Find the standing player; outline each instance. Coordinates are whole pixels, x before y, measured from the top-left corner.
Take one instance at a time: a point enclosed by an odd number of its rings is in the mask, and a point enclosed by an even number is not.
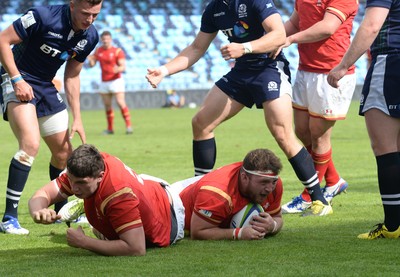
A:
[[[126,104],[125,99],[125,83],[122,74],[125,70],[125,56],[124,51],[120,48],[112,46],[112,37],[110,31],[105,31],[100,35],[102,45],[96,49],[95,54],[88,57],[90,67],[92,67],[99,61],[102,73],[102,81],[100,87],[100,92],[105,108],[107,123],[107,128],[104,133],[107,134],[114,134],[114,112],[112,106],[112,99],[114,95],[126,125],[126,134],[132,134],[132,129],[129,109]]]
[[[258,240],[268,236],[274,235],[280,231],[283,224],[281,212],[281,199],[283,191],[282,181],[279,179],[278,175],[282,168],[279,158],[272,152],[266,149],[257,149],[249,152],[242,162],[234,163],[217,169],[205,175],[195,177],[172,184],[171,189],[180,193],[185,210],[185,230],[190,232],[190,238],[204,240],[236,239],[249,240]],[[233,229],[229,227],[233,216],[249,203],[256,203],[262,205],[265,211],[254,217],[249,226]]]
[[[311,153],[320,183],[325,177],[326,185],[323,190],[325,198],[329,201],[348,187],[347,182],[341,178],[335,168],[332,158],[331,133],[337,120],[344,120],[350,105],[356,84],[355,67],[351,65],[340,87],[335,89],[327,83],[327,75],[331,69],[339,63],[350,43],[350,37],[353,21],[358,9],[358,0],[338,0],[313,2],[302,0],[295,0],[295,9],[290,18],[285,24],[287,38],[284,46],[287,47],[294,43],[298,43],[300,60],[296,78],[293,89],[293,100],[295,131],[297,136]],[[300,213],[311,206],[311,197],[306,189],[302,194],[296,197],[290,202],[282,206],[283,213]]]
[[[328,80],[332,86],[339,87],[338,81],[345,76],[348,69],[371,47],[371,54],[372,58],[362,91],[359,114],[364,116],[373,152],[375,156],[377,165],[377,172],[380,194],[384,212],[384,222],[380,224],[370,232],[359,235],[361,239],[400,238],[400,148],[400,111],[399,107],[400,99],[399,89],[400,81],[400,58],[399,54],[400,48],[400,31],[399,27],[400,17],[400,1],[396,0],[385,1],[381,0],[367,0],[365,13],[365,17],[359,27],[351,45],[339,65],[329,73]]]
[[[67,159],[73,149],[70,140],[77,131],[83,143],[86,139],[80,112],[80,82],[79,75],[86,58],[98,43],[98,33],[92,24],[101,10],[102,0],[71,0],[69,5],[52,5],[45,7],[37,7],[29,10],[6,29],[0,33],[0,59],[2,66],[2,92],[0,96],[4,119],[9,121],[11,129],[18,141],[19,148],[10,163],[6,197],[6,208],[0,227],[0,231],[11,234],[29,234],[28,230],[21,227],[18,221],[18,205],[32,165],[38,152],[41,135],[51,152],[50,169],[50,179],[56,178],[65,167]],[[52,81],[61,65],[66,62],[64,81],[66,95],[72,114],[73,120],[70,134],[68,128],[68,114],[66,105],[56,89]],[[55,206],[58,210],[63,203]]]
[[[220,51],[225,60],[236,59],[235,66],[212,87],[205,99],[199,111],[192,120],[193,140],[193,158],[196,175],[205,174],[213,169],[216,158],[216,145],[213,131],[218,125],[239,113],[245,106],[251,108],[254,104],[259,108],[263,108],[266,123],[270,131],[290,162],[297,176],[310,193],[313,201],[311,215],[326,215],[332,213],[332,209],[329,203],[324,199],[313,163],[310,155],[307,151],[297,140],[292,127],[292,118],[290,73],[287,60],[280,52],[274,61],[268,54],[277,50],[285,41],[285,32],[281,17],[271,0],[241,0],[237,1],[213,0],[207,6],[202,16],[201,28],[194,41],[176,57],[166,64],[157,69],[148,69],[147,80],[155,88],[165,76],[187,69],[200,59],[220,30],[227,36],[230,43],[221,47]]]
[[[62,217],[48,207],[53,203],[61,200],[73,194],[83,201],[85,213],[94,233],[99,239],[86,236],[80,226],[76,229],[71,228],[67,229],[67,241],[70,246],[86,249],[99,254],[112,256],[131,255],[145,255],[147,247],[166,247],[183,237],[184,213],[182,202],[178,195],[171,192],[168,185],[158,182],[157,178],[143,179],[117,158],[105,153],[100,153],[94,146],[85,144],[75,149],[68,160],[66,172],[37,191],[29,201],[29,207],[32,218],[36,223],[49,224]],[[78,206],[71,206],[71,210],[77,208],[82,201],[74,201]]]

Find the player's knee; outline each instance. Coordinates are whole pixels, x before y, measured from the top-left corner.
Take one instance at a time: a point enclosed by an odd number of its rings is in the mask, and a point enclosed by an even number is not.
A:
[[[21,150],[18,150],[14,156],[14,159],[22,164],[23,164],[30,167],[32,166],[34,160],[34,156],[32,156],[28,155],[25,151]]]

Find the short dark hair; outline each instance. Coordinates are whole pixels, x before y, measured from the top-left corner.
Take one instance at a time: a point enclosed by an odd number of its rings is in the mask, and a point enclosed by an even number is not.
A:
[[[109,36],[112,37],[112,36],[110,31],[104,31],[101,33],[101,37],[105,36]]]
[[[270,150],[266,149],[256,149],[249,152],[245,157],[243,161],[243,166],[246,170],[257,171],[271,171],[278,175],[282,168],[281,160]]]
[[[83,2],[83,1],[87,2],[92,6],[94,6],[99,4],[104,0],[72,0],[75,2]]]
[[[102,171],[104,171],[105,166],[104,161],[100,153],[95,146],[88,144],[83,144],[73,151],[71,155],[67,161],[67,169],[69,173],[76,177],[81,178],[89,177],[94,178],[98,177]]]

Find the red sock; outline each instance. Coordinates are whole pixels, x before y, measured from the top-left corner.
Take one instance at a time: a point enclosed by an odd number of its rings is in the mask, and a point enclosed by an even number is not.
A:
[[[340,179],[340,177],[334,165],[332,158],[331,158],[328,165],[325,175],[326,186],[332,186],[338,183]]]
[[[126,125],[126,129],[127,128],[131,127],[131,121],[129,109],[127,106],[125,108],[121,109],[121,113],[124,119]]]
[[[113,126],[114,114],[113,109],[111,109],[106,111],[106,115],[108,127],[106,128],[110,131],[113,131]]]
[[[323,179],[327,170],[329,163],[331,160],[331,155],[332,153],[331,148],[329,151],[323,154],[319,154],[312,152],[311,154],[314,161],[314,165],[318,175],[319,180],[321,183]]]

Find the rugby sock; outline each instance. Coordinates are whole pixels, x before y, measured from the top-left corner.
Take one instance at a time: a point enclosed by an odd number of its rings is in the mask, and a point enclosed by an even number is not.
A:
[[[6,200],[6,207],[4,215],[2,220],[3,222],[8,220],[10,216],[18,219],[18,208],[19,202],[29,174],[31,167],[26,165],[22,164],[13,158],[11,161],[9,168],[9,172],[7,185]]]
[[[400,157],[398,153],[394,152],[395,153],[390,153],[379,156],[376,157],[378,178],[379,187],[385,216],[384,222],[386,227],[389,231],[395,231],[400,225],[400,206],[399,202],[400,198],[400,173]]]
[[[195,176],[203,175],[206,174],[212,170],[215,164],[216,158],[216,147],[215,138],[205,140],[197,141],[193,140],[193,160],[194,164]]]
[[[340,179],[340,178],[339,174],[336,169],[332,158],[331,158],[328,164],[327,171],[326,169],[325,177],[326,185],[327,187],[332,186],[338,183]]]
[[[50,180],[54,180],[55,179],[60,175],[63,170],[64,169],[59,169],[55,167],[51,164],[49,164],[49,172]],[[54,204],[54,209],[58,214],[58,211],[69,201],[66,199],[62,201]]]
[[[322,182],[323,179],[326,173],[329,163],[331,160],[331,152],[332,154],[331,148],[329,151],[323,154],[318,154],[312,151],[311,154],[314,164],[314,166],[317,172],[319,181]]]
[[[130,128],[131,126],[131,120],[129,108],[127,106],[121,109],[121,113],[124,119],[126,126],[126,128]]]
[[[326,205],[327,202],[323,196],[318,179],[318,176],[314,167],[313,161],[310,155],[304,147],[296,154],[296,155],[289,159],[289,163],[290,162],[298,178],[306,188],[313,202],[314,201],[319,200]]]
[[[112,131],[113,131],[113,125],[114,117],[114,113],[113,109],[109,109],[111,110],[106,110],[107,125],[107,130]]]

